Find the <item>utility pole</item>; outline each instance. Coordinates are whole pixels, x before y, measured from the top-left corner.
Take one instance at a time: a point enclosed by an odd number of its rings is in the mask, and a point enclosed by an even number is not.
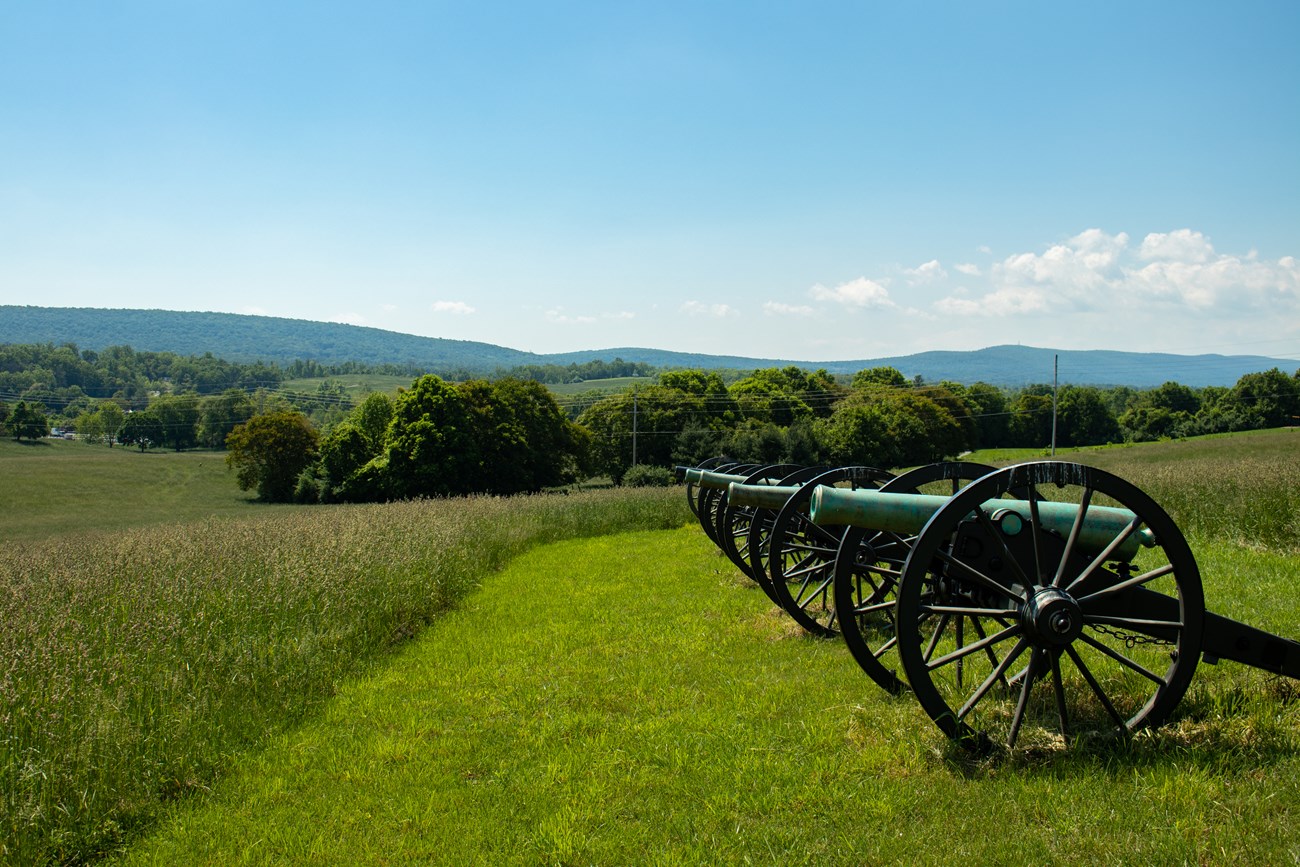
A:
[[[1057,427],[1057,402],[1058,380],[1059,355],[1054,355],[1053,394],[1052,395],[1052,424],[1051,447],[1050,455],[1054,458],[1056,451]]]
[[[634,383],[632,390],[632,466],[636,467],[637,463],[637,387]]]

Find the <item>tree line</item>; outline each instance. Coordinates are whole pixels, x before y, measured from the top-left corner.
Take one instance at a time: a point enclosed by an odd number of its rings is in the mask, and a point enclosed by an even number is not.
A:
[[[528,376],[450,382],[433,375],[420,376],[394,397],[375,392],[356,405],[336,382],[325,380],[312,392],[294,393],[265,385],[281,382],[285,371],[266,365],[232,365],[212,357],[191,358],[114,348],[98,354],[45,345],[0,347],[0,435],[34,439],[50,432],[49,406],[40,399],[54,389],[79,389],[82,397],[59,404],[54,419],[86,442],[150,449],[228,448],[241,482],[265,498],[328,502],[375,500],[475,492],[517,493],[602,474],[621,483],[634,465],[693,464],[719,453],[758,463],[908,466],[951,457],[982,447],[1045,447],[1053,440],[1062,447],[1167,438],[1292,425],[1300,414],[1300,370],[1290,376],[1277,369],[1244,375],[1233,387],[1190,388],[1171,381],[1153,389],[1034,385],[1012,391],[986,383],[924,382],[890,367],[869,368],[847,378],[792,366],[741,373],[698,370],[663,370],[650,384],[614,394],[587,395],[566,410],[535,377],[542,371],[523,369]],[[562,367],[567,374],[610,371],[610,367]],[[113,390],[110,397],[91,398],[86,388]],[[305,362],[296,374],[318,371]]]

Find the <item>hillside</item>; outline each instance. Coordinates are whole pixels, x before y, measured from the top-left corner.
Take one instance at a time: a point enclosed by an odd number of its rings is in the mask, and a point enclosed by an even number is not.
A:
[[[885,365],[896,367],[908,377],[920,376],[927,381],[952,380],[967,383],[982,381],[1010,387],[1051,381],[1054,358],[1058,358],[1061,383],[1150,387],[1172,380],[1193,387],[1233,385],[1243,374],[1277,367],[1288,373],[1300,366],[1295,360],[1253,356],[1198,355],[1062,350],[1015,345],[996,346],[973,351],[933,351],[904,356],[843,361],[806,361],[684,353],[633,346],[545,355],[480,342],[424,337],[354,325],[225,313],[0,305],[0,343],[73,343],[82,349],[100,350],[112,345],[128,345],[138,351],[166,351],[184,355],[210,354],[232,361],[264,361],[285,364],[302,358],[326,363],[403,364],[438,373],[465,372],[480,374],[524,364],[566,364],[620,358],[666,368],[746,369],[793,365],[847,375],[864,368]]]

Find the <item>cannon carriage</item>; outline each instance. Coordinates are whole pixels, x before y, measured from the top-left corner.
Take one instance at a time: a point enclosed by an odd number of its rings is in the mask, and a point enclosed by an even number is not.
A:
[[[1157,503],[1130,483],[1094,467],[1045,460],[1000,469],[956,463],[934,465],[859,486],[820,484],[816,477],[788,487],[768,480],[728,482],[731,507],[774,513],[765,544],[748,523],[750,569],[765,556],[775,601],[796,619],[813,611],[814,634],[841,634],[864,672],[890,692],[910,691],[944,734],[973,749],[1032,747],[1127,734],[1162,724],[1182,699],[1199,663],[1227,660],[1300,679],[1300,644],[1206,610],[1196,559],[1176,525]],[[788,508],[799,516],[797,542],[784,542],[779,516]]]

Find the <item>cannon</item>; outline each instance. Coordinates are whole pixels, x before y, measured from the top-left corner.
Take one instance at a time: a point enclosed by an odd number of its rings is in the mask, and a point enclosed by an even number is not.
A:
[[[714,470],[686,469],[683,475],[688,485],[688,498],[694,497],[693,507],[704,532],[742,572],[768,591],[760,577],[751,567],[748,546],[749,530],[755,514],[754,510],[730,507],[728,494],[731,484],[758,486],[791,486],[795,480],[809,474],[792,465],[778,465],[759,467],[751,465],[721,464]],[[693,494],[689,486],[697,487],[698,493]]]
[[[1171,518],[1153,499],[1117,476],[1080,464],[1045,460],[992,471],[945,496],[817,488],[811,495],[810,519],[819,525],[858,528],[843,534],[836,564],[836,595],[843,594],[877,664],[885,648],[895,653],[905,678],[885,679],[889,689],[909,688],[931,719],[954,741],[977,750],[1049,747],[1090,738],[1123,735],[1162,724],[1181,700],[1200,661],[1230,660],[1292,678],[1300,677],[1300,644],[1205,610],[1200,573],[1189,546]],[[879,591],[851,590],[855,574],[878,578]]]

